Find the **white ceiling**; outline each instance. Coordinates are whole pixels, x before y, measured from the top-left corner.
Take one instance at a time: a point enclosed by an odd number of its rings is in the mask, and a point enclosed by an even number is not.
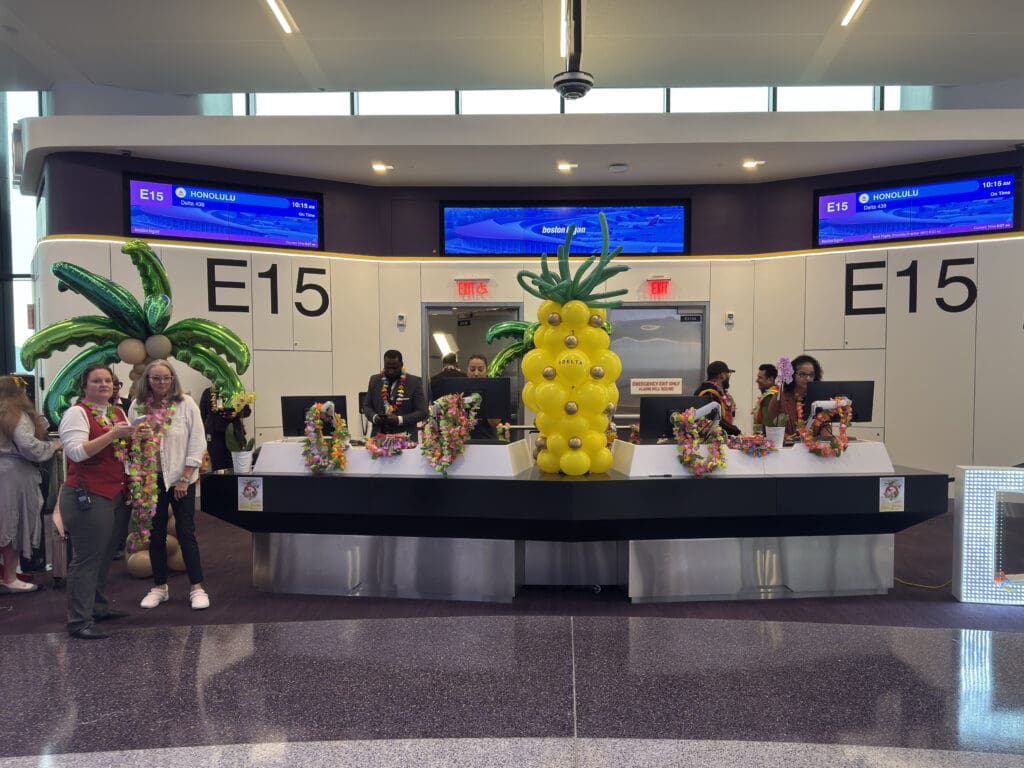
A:
[[[838,26],[851,0],[583,0],[582,68],[592,73],[599,87],[854,84],[918,84],[972,89],[1004,109],[893,114],[574,116],[479,118],[246,118],[191,118],[175,137],[153,138],[152,125],[120,116],[26,132],[31,167],[50,151],[89,149],[365,183],[396,185],[504,185],[733,183],[784,178],[1005,150],[1024,140],[1024,122],[1016,94],[1024,92],[1024,0],[868,0],[850,28]],[[262,0],[0,0],[0,90],[121,89],[169,94],[294,91],[546,88],[563,65],[557,51],[559,0],[285,0],[300,33],[284,36]],[[371,158],[396,165],[386,179],[368,172]],[[738,168],[743,157],[763,158],[767,164],[754,175]],[[556,159],[581,164],[571,177],[553,171]],[[629,173],[610,175],[607,165],[628,162]],[[130,93],[120,111],[130,112]]]

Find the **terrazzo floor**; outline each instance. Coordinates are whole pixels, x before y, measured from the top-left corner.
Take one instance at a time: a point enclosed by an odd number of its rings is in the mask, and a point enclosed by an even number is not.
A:
[[[13,766],[343,765],[348,766],[748,766],[1024,766],[1024,634],[977,630],[636,617],[496,616],[354,620],[145,628],[111,622],[112,638],[101,642],[74,641],[61,634],[7,635],[0,658],[0,695],[9,709],[0,720],[0,767]]]

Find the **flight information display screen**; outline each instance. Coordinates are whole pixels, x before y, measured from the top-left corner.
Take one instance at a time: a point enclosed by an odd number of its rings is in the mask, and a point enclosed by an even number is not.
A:
[[[914,181],[889,186],[816,193],[817,209],[815,233],[817,246],[949,236],[1019,229],[1019,207],[1017,196],[1021,176],[1015,170],[941,179]]]
[[[689,201],[666,202],[538,205],[518,203],[485,205],[443,204],[441,210],[441,255],[499,255],[552,254],[563,244],[570,224],[576,226],[571,253],[582,255],[601,252],[602,234],[598,214],[604,212],[609,226],[609,248],[622,247],[622,254],[686,254],[689,247]]]
[[[127,233],[134,235],[180,239],[215,241],[318,250],[323,248],[322,197],[316,194],[300,194],[230,187],[192,181],[182,182],[165,179],[126,177],[127,213]]]

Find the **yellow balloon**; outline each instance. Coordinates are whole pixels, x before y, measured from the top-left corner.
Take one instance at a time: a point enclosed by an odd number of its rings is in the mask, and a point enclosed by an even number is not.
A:
[[[589,319],[592,313],[584,302],[577,300],[573,300],[564,304],[561,312],[563,320],[563,324],[566,324],[578,333],[588,325]]]
[[[591,316],[596,314],[600,317],[602,321],[607,321],[607,312],[605,308],[598,308],[590,307],[589,310]]]
[[[616,380],[621,373],[622,368],[621,362],[616,354],[610,350],[606,350],[593,359],[593,365],[601,367],[604,371],[604,375],[601,380],[605,382],[612,382]]]
[[[549,473],[558,473],[560,465],[559,458],[547,450],[542,450],[538,456],[537,461],[537,466],[541,471]]]
[[[568,450],[568,441],[565,435],[559,432],[555,432],[545,436],[546,444],[545,449],[556,456],[560,456]]]
[[[585,474],[590,470],[591,464],[591,459],[586,453],[580,450],[574,451],[570,451],[562,455],[559,460],[559,467],[566,475],[573,476],[581,476]]]
[[[591,422],[595,417],[589,417],[578,413],[574,415],[567,415],[563,417],[557,430],[567,438],[576,437],[582,437],[588,430],[594,428]]]
[[[524,403],[529,410],[536,412],[539,410],[536,400],[536,385],[532,382],[528,381],[525,385],[522,392],[522,398]]]
[[[538,309],[537,317],[538,321],[547,324],[548,322],[549,315],[553,313],[561,313],[562,305],[556,301],[550,300],[543,301]]]
[[[569,398],[569,393],[566,386],[560,382],[556,381],[549,382],[545,381],[537,386],[535,391],[536,401],[540,411],[554,413],[563,411],[565,405]]]
[[[603,448],[607,448],[607,439],[604,433],[593,430],[588,430],[583,436],[583,445],[582,450],[592,457]]]
[[[539,412],[536,417],[535,422],[537,428],[542,434],[547,435],[558,431],[560,426],[561,421],[563,414],[559,412]]]
[[[610,337],[605,331],[592,327],[588,327],[579,333],[579,347],[584,350],[593,357],[596,357],[598,353],[608,348],[610,343]]]
[[[542,380],[542,370],[549,364],[547,355],[542,351],[538,349],[533,349],[526,353],[523,359],[522,366],[522,370],[525,377],[531,381],[537,382]]]
[[[570,385],[576,385],[588,378],[591,365],[589,357],[581,351],[569,349],[563,352],[558,356],[555,367],[560,380]]]
[[[605,384],[606,400],[614,405],[618,405],[620,393],[617,385],[613,382],[608,382]]]
[[[573,398],[587,414],[597,414],[603,412],[608,403],[607,388],[598,382],[592,381],[586,381],[574,389]]]
[[[556,355],[565,349],[565,339],[569,332],[564,325],[561,326],[548,328],[546,334],[536,334],[534,338],[535,346],[545,351],[551,355]],[[539,335],[541,336],[541,341],[536,340]]]
[[[590,471],[593,473],[605,473],[611,468],[613,461],[613,454],[606,446],[595,453],[591,455],[591,464]]]
[[[588,416],[588,427],[592,430],[603,433],[607,431],[609,423],[608,417],[602,413],[602,414]]]

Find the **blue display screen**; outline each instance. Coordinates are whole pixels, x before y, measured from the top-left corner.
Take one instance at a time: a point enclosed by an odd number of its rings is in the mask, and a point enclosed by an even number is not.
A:
[[[448,204],[442,206],[442,236],[441,251],[443,255],[498,255],[553,254],[564,241],[569,226],[574,224],[576,228],[572,243],[572,254],[600,253],[602,236],[598,214],[604,212],[609,226],[609,248],[621,246],[623,254],[685,254],[688,248],[688,201],[666,203],[538,206],[509,204],[484,207]]]
[[[286,193],[225,187],[193,182],[179,183],[169,180],[127,178],[128,212],[128,232],[133,235],[228,242],[318,250],[322,247],[321,198],[315,195],[293,195]]]
[[[823,246],[904,239],[927,238],[1017,229],[1019,225],[1016,191],[1020,179],[1016,172],[1007,171],[932,181],[911,182],[899,185],[817,194],[817,246]]]

